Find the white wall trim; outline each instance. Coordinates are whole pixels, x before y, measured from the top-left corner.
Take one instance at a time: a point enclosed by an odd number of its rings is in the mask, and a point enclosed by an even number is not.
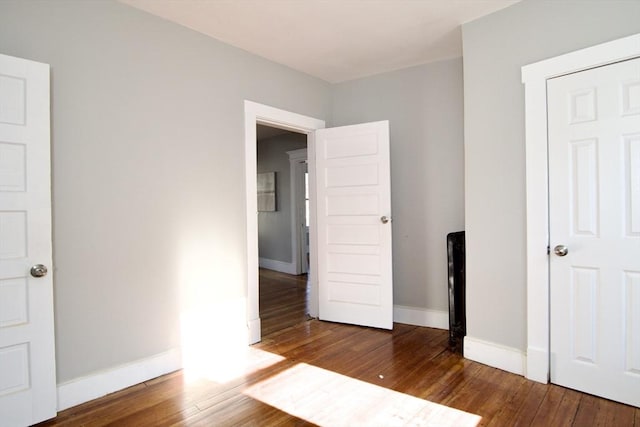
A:
[[[525,371],[526,357],[524,353],[517,349],[512,348],[485,341],[468,336],[464,337],[464,357],[471,360],[500,369],[520,375],[524,375]]]
[[[307,145],[309,155],[310,204],[314,206],[310,207],[310,247],[315,248],[316,237],[314,204],[315,200],[315,160],[314,151],[315,145],[314,130],[326,127],[324,121],[250,101],[244,100],[245,151],[245,168],[247,251],[247,323],[249,330],[250,344],[260,341],[260,330],[251,330],[260,325],[259,316],[259,289],[258,270],[259,264],[258,245],[257,194],[257,157],[256,124],[262,124],[307,134]],[[311,249],[311,261],[309,278],[310,286],[310,315],[317,317],[318,298],[317,293],[317,279],[314,274],[317,264],[316,251]]]
[[[418,326],[449,330],[449,315],[447,311],[443,311],[400,305],[393,305],[393,320],[394,322]]]
[[[296,268],[294,264],[290,262],[286,262],[259,257],[259,267],[280,272],[289,274],[296,275]]]
[[[554,242],[549,242],[548,206],[547,125],[546,83],[548,79],[640,56],[640,33],[631,36],[559,56],[522,67],[522,80],[525,85],[526,162],[527,262],[527,347],[526,375],[529,379],[545,383],[549,381],[549,337],[550,333],[549,316],[549,271],[547,247]],[[467,344],[468,336],[465,340],[465,349]]]
[[[292,263],[296,272],[289,274],[301,274],[303,271],[303,266],[304,262],[301,258],[301,248],[303,245],[299,221],[300,217],[299,213],[301,208],[300,203],[305,203],[299,199],[304,199],[304,190],[299,183],[302,181],[300,162],[307,162],[307,148],[297,150],[287,151],[289,157],[290,167],[291,218],[291,235]]]
[[[260,318],[250,320],[247,325],[248,327],[248,335],[250,343],[255,343],[261,341],[261,322]]]
[[[182,358],[180,349],[172,349],[166,352],[101,372],[62,383],[57,385],[58,401],[58,412],[66,409],[146,381],[182,368]]]

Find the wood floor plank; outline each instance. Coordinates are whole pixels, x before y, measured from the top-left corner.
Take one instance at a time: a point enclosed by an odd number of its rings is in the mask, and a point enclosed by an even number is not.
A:
[[[353,371],[360,379],[392,389],[401,388],[400,384],[414,381],[425,361],[433,359],[444,350],[442,346],[431,345],[433,341],[443,344],[442,338],[425,335],[423,329],[417,327],[405,333],[394,338],[383,347],[376,349],[376,356],[358,367]],[[398,351],[398,348],[405,348],[407,351]]]
[[[482,426],[488,425],[502,409],[505,403],[509,401],[513,394],[513,390],[518,388],[521,382],[521,378],[505,371],[498,370],[498,375],[494,377],[495,382],[490,383],[488,390],[480,404],[473,412],[481,414],[482,419],[478,425]]]
[[[482,365],[461,360],[460,356],[454,354],[451,359],[456,362],[448,371],[438,371],[434,372],[435,376],[441,376],[420,396],[432,402],[445,404],[450,399],[466,387],[468,381],[472,378],[482,369]]]
[[[478,372],[474,375],[461,387],[457,390],[455,394],[450,394],[449,397],[443,400],[442,404],[456,408],[471,413],[480,415],[480,410],[486,401],[487,397],[496,392],[498,384],[503,376],[503,372],[495,368],[482,366]]]
[[[630,406],[604,399],[599,399],[599,410],[595,421],[601,424],[598,425],[626,426],[630,426],[634,424],[635,408]]]
[[[412,369],[407,370],[402,378],[395,384],[394,389],[400,391],[437,403],[439,403],[448,396],[450,390],[442,390],[443,385],[453,386],[455,382],[454,378],[461,373],[463,364],[459,356],[452,353],[443,347],[443,350],[430,358],[424,358]]]
[[[308,290],[305,278],[261,270],[261,296],[265,302],[261,319],[267,319],[262,342],[247,349],[246,363],[236,376],[223,381],[205,378],[190,382],[180,370],[61,412],[56,418],[38,426],[132,426],[136,427],[179,426],[296,426],[323,425],[401,425],[576,426],[640,426],[640,409],[617,403],[553,385],[541,384],[464,358],[448,349],[448,331],[400,324],[389,331],[311,320],[307,316]]]
[[[564,394],[560,403],[554,415],[550,420],[548,425],[552,425],[562,427],[568,427],[573,425],[582,394],[572,389],[564,389]]]
[[[514,416],[514,426],[528,426],[532,423],[545,396],[549,389],[549,385],[538,383],[533,383],[526,398]]]
[[[489,426],[495,427],[502,426],[511,425],[511,420],[517,420],[517,415],[522,409],[524,402],[528,402],[528,399],[533,387],[534,383],[525,379],[517,375],[517,379],[512,389],[509,398],[505,400],[499,411],[490,418],[489,417],[483,418],[483,423]]]
[[[581,397],[577,412],[574,421],[574,425],[578,426],[583,425],[593,425],[595,419],[597,415],[599,403],[599,399],[591,395],[583,394]]]
[[[559,409],[565,394],[566,389],[555,385],[551,385],[546,388],[548,389],[532,421],[532,426],[546,427],[547,426],[552,425],[551,422]]]

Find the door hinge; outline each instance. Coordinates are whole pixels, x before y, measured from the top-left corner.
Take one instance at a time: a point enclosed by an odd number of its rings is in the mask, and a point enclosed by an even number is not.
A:
[[[547,256],[548,255],[550,255],[550,246],[548,245],[546,249]]]

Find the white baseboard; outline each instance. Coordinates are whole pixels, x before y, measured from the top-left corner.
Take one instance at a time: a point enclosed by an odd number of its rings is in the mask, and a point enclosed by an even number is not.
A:
[[[293,263],[274,260],[263,258],[259,258],[259,267],[268,269],[289,274],[296,275],[297,273],[295,266]]]
[[[434,310],[421,308],[398,305],[394,305],[393,310],[393,318],[394,322],[412,325],[442,329],[449,329],[449,315],[447,311]]]
[[[547,350],[533,347],[528,347],[526,358],[526,377],[531,380],[547,384],[549,381],[549,360]]]
[[[256,318],[258,319],[253,319],[248,322],[249,345],[257,343],[261,340],[261,322],[260,318]]]
[[[523,376],[525,372],[526,356],[522,351],[490,342],[467,336],[463,340],[464,346],[464,357],[468,359]]]
[[[182,368],[182,361],[180,349],[173,349],[166,352],[147,358],[81,378],[57,385],[58,403],[58,412],[63,410],[146,381]]]

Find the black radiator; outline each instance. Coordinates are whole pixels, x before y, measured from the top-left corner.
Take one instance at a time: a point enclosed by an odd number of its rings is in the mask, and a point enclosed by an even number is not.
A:
[[[449,233],[447,237],[448,269],[449,320],[449,346],[455,351],[461,354],[463,353],[463,339],[466,334],[465,293],[465,231]]]

